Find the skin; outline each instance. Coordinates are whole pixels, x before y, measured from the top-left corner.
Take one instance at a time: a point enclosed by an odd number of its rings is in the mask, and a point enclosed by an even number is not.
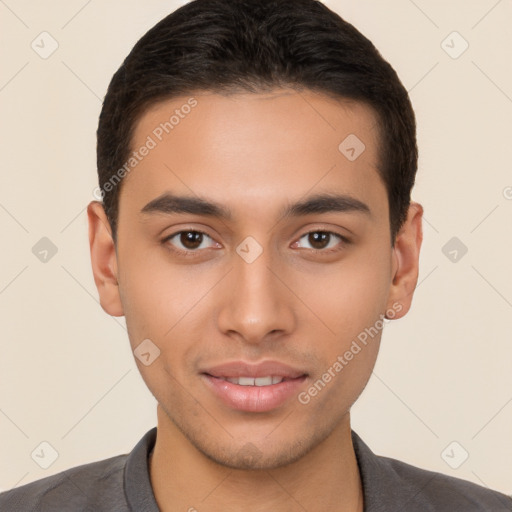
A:
[[[411,203],[406,221],[392,247],[386,189],[377,172],[377,124],[373,111],[362,103],[337,100],[309,91],[277,89],[267,93],[224,95],[200,92],[154,105],[138,120],[131,148],[139,148],[158,125],[192,96],[199,103],[124,179],[120,195],[117,248],[101,203],[94,201],[87,206],[92,266],[102,308],[112,316],[125,316],[132,350],[149,337],[161,353],[148,367],[135,359],[146,384],[157,399],[158,436],[150,464],[151,482],[160,510],[237,511],[363,511],[362,487],[350,433],[350,409],[368,382],[379,350],[381,331],[305,406],[294,397],[268,413],[241,412],[226,406],[208,389],[200,375],[200,369],[233,360],[256,362],[273,359],[303,370],[309,374],[299,391],[307,391],[350,346],[360,333],[392,309],[395,320],[408,312],[417,281],[423,208],[417,203]],[[141,213],[142,207],[165,192],[204,198],[230,208],[233,218],[229,221],[196,214]],[[322,192],[346,194],[367,204],[371,212],[329,212],[286,218],[279,215],[284,206]],[[355,134],[367,147],[355,161],[349,161],[337,148],[348,134]],[[248,236],[255,238],[264,252],[250,264],[240,257],[235,248]],[[200,244],[185,246],[180,236],[162,241],[179,230],[199,230],[206,233]],[[336,233],[322,245],[308,237],[308,231]],[[191,258],[173,252],[173,248],[193,252]],[[335,235],[347,236],[347,244]]]

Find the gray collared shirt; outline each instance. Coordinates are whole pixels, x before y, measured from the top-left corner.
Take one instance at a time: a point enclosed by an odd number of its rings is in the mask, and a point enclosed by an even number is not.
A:
[[[156,427],[146,433],[130,453],[79,466],[0,494],[0,512],[159,512],[151,486],[148,469],[148,456],[154,445],[157,431]],[[364,512],[505,512],[512,512],[512,497],[464,480],[421,469],[391,458],[375,455],[356,433],[352,430],[352,439],[362,480],[364,492]],[[200,505],[191,503],[189,507],[201,510]]]

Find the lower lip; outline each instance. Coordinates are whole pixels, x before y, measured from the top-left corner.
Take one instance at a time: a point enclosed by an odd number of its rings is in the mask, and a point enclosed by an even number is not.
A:
[[[207,384],[217,397],[219,397],[225,404],[234,409],[247,412],[267,412],[277,408],[282,405],[293,396],[297,396],[306,376],[280,382],[281,383],[265,386],[245,386],[234,384],[225,380],[206,374],[201,374]]]

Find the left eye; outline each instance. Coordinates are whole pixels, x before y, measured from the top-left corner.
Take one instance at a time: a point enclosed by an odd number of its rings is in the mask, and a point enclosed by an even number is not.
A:
[[[334,236],[339,241],[345,242],[347,240],[342,236],[333,232],[323,231],[312,231],[302,236],[299,240],[305,239],[306,243],[310,244],[310,247],[305,247],[314,250],[320,250],[331,249],[337,245],[336,240],[334,240]]]
[[[169,241],[173,245],[179,250],[184,251],[194,251],[198,249],[203,249],[208,247],[208,244],[204,244],[207,239],[212,241],[214,240],[205,233],[199,231],[191,230],[187,230],[178,232],[166,238],[164,241]],[[173,242],[174,238],[177,241]]]

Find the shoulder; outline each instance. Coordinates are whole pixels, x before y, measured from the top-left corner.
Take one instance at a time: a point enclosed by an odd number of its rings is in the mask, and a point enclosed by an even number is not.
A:
[[[25,512],[40,511],[55,512],[64,510],[83,511],[97,511],[106,510],[118,512],[127,510],[124,498],[123,476],[127,455],[120,455],[110,458],[78,466],[45,478],[35,481],[0,494],[0,509],[4,512]]]
[[[512,497],[466,480],[446,475],[438,472],[426,470],[389,457],[379,457],[383,465],[401,481],[404,487],[411,490],[406,499],[410,500],[411,504],[421,505],[426,510],[445,510],[453,512],[474,512],[481,511],[508,512],[512,511]]]
[[[512,512],[512,497],[465,480],[440,473],[420,468],[396,459],[374,454],[356,433],[352,430],[352,438],[364,489],[365,509],[371,512],[393,512],[397,510],[406,510],[410,512]]]

